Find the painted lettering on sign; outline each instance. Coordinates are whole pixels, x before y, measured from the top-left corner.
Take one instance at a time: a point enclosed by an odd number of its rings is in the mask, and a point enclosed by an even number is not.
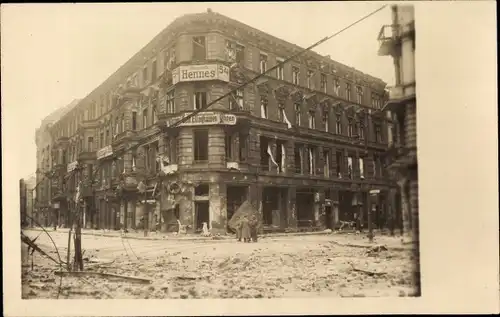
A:
[[[181,82],[198,81],[215,80],[219,80],[229,82],[229,67],[224,65],[216,64],[211,64],[207,65],[192,65],[180,66],[173,71],[172,79],[174,84]]]
[[[181,123],[180,126],[187,126],[208,125],[232,125],[236,124],[237,119],[235,115],[215,112],[202,112],[190,118],[185,122]],[[172,125],[176,122],[188,115],[186,113],[185,115],[172,118],[168,120],[168,126]]]

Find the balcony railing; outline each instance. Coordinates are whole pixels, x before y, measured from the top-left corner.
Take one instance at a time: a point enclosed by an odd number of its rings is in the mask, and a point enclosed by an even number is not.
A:
[[[379,45],[378,56],[385,56],[394,54],[395,52],[394,50],[399,31],[399,27],[395,25],[384,25],[380,30],[378,36]]]

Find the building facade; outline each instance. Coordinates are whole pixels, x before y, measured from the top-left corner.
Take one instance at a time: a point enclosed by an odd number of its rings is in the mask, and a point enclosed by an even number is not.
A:
[[[249,200],[261,213],[264,231],[313,230],[337,227],[343,221],[352,221],[357,214],[365,224],[369,211],[382,226],[395,203],[390,193],[396,189],[383,168],[383,156],[393,136],[388,128],[393,121],[380,111],[386,97],[384,82],[313,52],[308,52],[276,69],[256,82],[237,90],[226,98],[218,99],[252,78],[303,49],[210,10],[206,13],[186,15],[177,19],[105,81],[51,127],[52,145],[54,161],[51,199],[58,202],[62,214],[79,207],[84,217],[84,227],[124,228],[157,227],[164,231],[175,230],[179,220],[189,231],[198,231],[205,221],[212,232],[226,233],[228,220],[243,201]],[[181,124],[176,124],[183,116],[203,108],[212,101],[217,101],[208,109],[197,114]],[[380,194],[374,204],[370,203],[368,191],[379,188]],[[80,187],[78,203],[73,198]]]
[[[388,115],[392,115],[398,131],[397,137],[394,143],[390,145],[387,155],[388,171],[397,181],[401,195],[401,201],[403,221],[403,231],[407,238],[418,240],[418,172],[417,149],[416,114],[415,50],[414,6],[392,6],[392,25],[383,26],[379,34],[379,55],[393,57],[395,72],[395,85],[389,88],[389,99],[383,109]]]

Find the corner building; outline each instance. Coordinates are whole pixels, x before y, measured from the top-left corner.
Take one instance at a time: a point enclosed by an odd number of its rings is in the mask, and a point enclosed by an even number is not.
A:
[[[382,157],[393,135],[389,131],[391,120],[379,111],[386,97],[384,82],[313,52],[307,52],[255,83],[246,86],[180,125],[174,125],[180,118],[208,104],[289,56],[299,52],[301,48],[209,10],[205,13],[186,15],[178,18],[116,72],[80,102],[77,107],[63,118],[59,130],[55,130],[55,148],[65,155],[66,169],[59,174],[68,200],[67,208],[71,208],[76,185],[81,181],[82,209],[85,227],[112,228],[139,228],[141,218],[150,229],[158,225],[162,231],[177,230],[178,219],[189,231],[199,231],[205,221],[213,233],[226,233],[228,220],[243,201],[248,200],[261,212],[264,231],[313,230],[338,227],[341,221],[351,221],[357,213],[366,225],[368,211],[382,227],[389,213],[394,211],[394,187],[385,174]],[[370,189],[379,189],[380,193],[375,201],[370,201],[368,193]]]

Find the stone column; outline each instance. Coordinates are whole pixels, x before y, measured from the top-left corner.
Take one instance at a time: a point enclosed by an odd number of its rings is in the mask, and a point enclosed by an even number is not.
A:
[[[119,210],[119,225],[120,229],[125,228],[126,228],[126,202],[123,200],[120,201]]]
[[[209,213],[210,223],[207,225],[212,234],[226,234],[227,220],[227,188],[226,184],[222,183],[210,183],[209,202]]]
[[[319,189],[315,192],[314,213],[314,218],[315,226],[316,226],[320,227],[323,231],[327,226],[326,222],[325,205],[325,190],[323,189]]]
[[[403,239],[405,240],[409,240],[411,235],[410,222],[410,209],[409,198],[406,192],[406,186],[407,180],[403,178],[397,182],[400,189],[401,199],[402,216],[403,224]]]
[[[288,229],[295,230],[297,229],[297,222],[296,201],[296,187],[291,186],[288,188],[287,197],[287,211]]]
[[[128,201],[127,202],[126,212],[127,222],[127,228],[130,229],[134,229],[136,228],[135,223],[135,216],[134,218],[135,212],[135,200],[130,200]]]

